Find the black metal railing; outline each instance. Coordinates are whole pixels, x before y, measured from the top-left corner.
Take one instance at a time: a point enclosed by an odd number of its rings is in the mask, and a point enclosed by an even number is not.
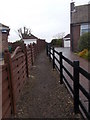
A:
[[[86,117],[86,118],[90,120],[90,93],[87,92],[84,87],[80,84],[79,79],[80,81],[80,76],[79,78],[80,74],[81,74],[88,79],[89,82],[90,80],[90,73],[89,73],[79,66],[79,61],[73,61],[73,62],[64,56],[63,57],[62,52],[59,52],[54,49],[54,47],[50,47],[48,45],[46,51],[48,56],[49,56],[50,61],[52,61],[53,65],[53,69],[55,69],[55,68],[59,71],[60,75],[60,84],[61,84],[65,83],[68,87],[70,91],[73,95],[74,103],[74,110],[75,114],[79,113],[80,109],[81,108]],[[88,111],[83,104],[80,99],[79,91],[81,91],[86,98],[87,98],[88,102]],[[63,61],[67,62],[71,67],[72,65],[73,71],[73,75],[70,73],[68,69],[64,66]],[[73,85],[72,87],[64,74],[63,69],[71,79],[73,83]],[[57,62],[58,64],[55,63]]]

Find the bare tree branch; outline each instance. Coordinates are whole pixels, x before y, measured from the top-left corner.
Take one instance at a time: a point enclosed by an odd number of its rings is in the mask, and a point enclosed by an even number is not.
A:
[[[24,28],[20,28],[16,31],[18,31],[18,34],[21,39],[23,39],[23,35],[26,36],[30,36],[31,34],[31,29],[30,28],[22,27]]]

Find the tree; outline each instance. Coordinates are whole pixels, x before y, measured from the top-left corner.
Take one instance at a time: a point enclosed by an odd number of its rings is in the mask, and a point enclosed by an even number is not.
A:
[[[19,28],[18,30],[18,34],[21,39],[23,38],[23,34],[25,36],[30,36],[31,32],[31,29],[30,28],[22,27],[24,28]]]
[[[57,46],[62,47],[62,39],[52,39],[51,44],[52,45],[53,45]]]
[[[80,38],[78,46],[80,52],[81,51],[85,49],[86,49],[90,50],[90,32],[86,32],[88,33],[84,33]]]
[[[65,36],[65,32],[60,32],[62,33],[59,33],[54,36],[52,36],[56,39],[61,39]]]

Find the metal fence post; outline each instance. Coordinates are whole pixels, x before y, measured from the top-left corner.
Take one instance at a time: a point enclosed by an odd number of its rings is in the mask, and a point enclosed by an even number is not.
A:
[[[63,63],[62,58],[62,52],[59,53],[60,66],[60,84],[63,84],[63,71],[62,67]]]
[[[55,69],[55,53],[54,46],[52,50],[54,51],[52,51],[53,53],[53,69]]]
[[[79,65],[79,61],[73,61],[74,65],[74,111],[76,115],[79,111],[79,69],[78,71]]]

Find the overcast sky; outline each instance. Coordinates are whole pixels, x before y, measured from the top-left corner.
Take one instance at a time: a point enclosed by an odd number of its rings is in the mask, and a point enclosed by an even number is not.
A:
[[[65,32],[65,35],[69,33],[70,31],[70,4],[71,0],[0,0],[0,23],[4,24],[10,27],[11,30],[10,31],[9,41],[15,41],[19,39],[17,32],[17,28],[18,29],[21,27],[25,26],[31,29],[32,33],[33,34],[37,37],[39,38],[46,39],[46,41],[50,42],[53,37],[54,36],[59,33]],[[75,1],[75,5],[88,4],[88,1],[90,0],[73,0]]]

